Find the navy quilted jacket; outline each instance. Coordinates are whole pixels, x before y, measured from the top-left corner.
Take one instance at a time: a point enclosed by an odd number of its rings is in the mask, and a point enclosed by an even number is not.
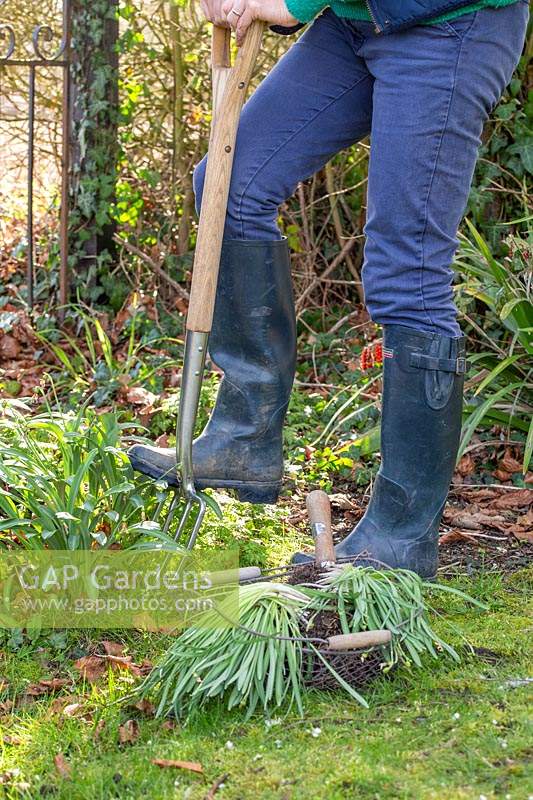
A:
[[[391,33],[409,27],[472,4],[473,0],[365,0],[376,27],[382,33]],[[299,24],[290,28],[285,28],[281,26],[270,26],[274,32],[287,35],[298,31],[303,25]]]
[[[390,33],[419,23],[471,4],[473,0],[365,0],[372,17],[378,28],[384,33]]]

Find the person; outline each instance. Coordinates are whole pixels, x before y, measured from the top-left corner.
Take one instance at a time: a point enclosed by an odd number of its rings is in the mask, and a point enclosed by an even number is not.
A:
[[[336,549],[339,559],[363,553],[394,568],[408,568],[427,578],[435,574],[438,561],[438,529],[455,465],[461,428],[465,346],[453,300],[451,265],[457,245],[456,234],[465,209],[484,122],[510,80],[522,52],[528,17],[528,2],[517,0],[334,0],[327,7],[323,0],[201,0],[207,19],[233,28],[241,45],[253,20],[263,20],[282,32],[310,23],[246,103],[240,119],[228,207],[210,354],[223,373],[214,410],[192,453],[197,487],[235,488],[240,499],[253,503],[274,503],[279,495],[283,471],[282,429],[295,372],[296,330],[287,242],[278,229],[278,207],[294,193],[298,183],[311,176],[339,151],[370,135],[366,235],[362,277],[367,308],[373,321],[384,327],[384,363],[380,467],[365,515]],[[130,453],[133,467],[153,477],[177,481],[175,451],[137,444]],[[195,195],[200,206],[206,161],[205,157],[194,173]],[[296,562],[309,557],[296,553]]]

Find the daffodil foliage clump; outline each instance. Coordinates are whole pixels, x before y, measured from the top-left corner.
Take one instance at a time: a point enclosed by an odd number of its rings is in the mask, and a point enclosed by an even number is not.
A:
[[[233,598],[223,601],[211,611],[212,617],[200,628],[189,628],[178,637],[152,672],[139,687],[138,693],[155,701],[158,716],[185,716],[214,698],[225,698],[228,708],[241,707],[250,715],[259,707],[267,712],[282,705],[295,705],[300,713],[304,713],[304,672],[302,668],[304,648],[314,650],[338,679],[339,686],[366,707],[366,700],[342,679],[327,661],[327,655],[313,641],[313,629],[320,614],[337,612],[339,620],[339,631],[347,633],[386,628],[392,632],[391,644],[383,648],[383,672],[398,664],[423,668],[423,656],[438,658],[445,655],[459,662],[458,652],[435,633],[430,623],[427,593],[438,589],[459,594],[466,600],[481,605],[453,588],[424,583],[415,573],[345,565],[327,572],[316,585],[293,586],[280,583],[257,582],[240,588],[238,624],[227,624],[235,615]]]

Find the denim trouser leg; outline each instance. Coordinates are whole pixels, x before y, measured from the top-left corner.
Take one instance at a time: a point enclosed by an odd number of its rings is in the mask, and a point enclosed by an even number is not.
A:
[[[299,182],[314,174],[337,152],[351,145],[369,133],[371,117],[372,79],[362,59],[357,57],[358,38],[335,14],[323,14],[288,51],[254,93],[243,109],[237,139],[225,234],[226,238],[264,240],[281,239],[277,221],[279,205],[293,194]],[[197,203],[199,207],[205,171],[205,158],[196,168],[194,182]]]
[[[460,335],[452,294],[452,263],[457,244],[456,233],[466,206],[484,122],[510,79],[522,50],[527,16],[527,4],[519,2],[511,6],[464,15],[451,22],[430,26],[419,26],[387,38],[369,37],[361,51],[375,80],[374,87],[365,254],[363,281],[367,305],[373,320],[381,324],[399,324],[454,337]]]
[[[342,20],[330,11],[323,13],[282,59],[246,104],[240,122],[226,223],[225,238],[265,240],[281,238],[277,224],[278,206],[294,193],[297,183],[320,169],[332,155],[371,133],[365,256],[363,278],[367,307],[375,323],[396,324],[452,336],[459,336],[451,285],[453,276],[451,265],[457,244],[456,232],[467,201],[483,124],[510,79],[522,49],[528,14],[528,2],[520,0],[515,4],[497,9],[487,9],[459,17],[451,22],[415,27],[393,35],[376,36],[370,23]],[[205,158],[195,172],[195,189],[199,205],[205,167]]]

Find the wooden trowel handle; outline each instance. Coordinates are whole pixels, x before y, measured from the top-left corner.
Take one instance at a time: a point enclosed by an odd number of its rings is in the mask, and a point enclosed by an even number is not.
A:
[[[348,634],[335,635],[328,638],[328,649],[340,651],[355,649],[363,649],[388,644],[391,640],[392,636],[390,630],[382,629],[384,630],[374,630]]]
[[[326,564],[331,564],[335,562],[335,552],[332,538],[331,523],[331,507],[328,495],[323,490],[317,490],[310,492],[306,499],[306,503],[311,530],[315,541],[315,563],[319,566]]]
[[[229,30],[214,27],[212,47],[213,101],[213,118],[193,269],[189,307],[186,327],[189,331],[210,333],[212,323],[227,205],[239,117],[260,48],[263,29],[263,22],[255,21],[248,30],[244,43],[239,49],[234,66],[230,66]]]

